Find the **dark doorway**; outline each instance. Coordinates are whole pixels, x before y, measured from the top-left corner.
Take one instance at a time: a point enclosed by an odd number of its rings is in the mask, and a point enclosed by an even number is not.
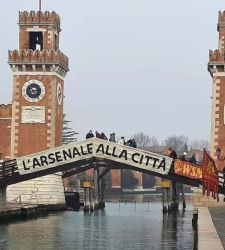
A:
[[[43,33],[41,32],[30,32],[29,35],[29,39],[30,43],[29,44],[29,48],[33,50],[43,50]]]

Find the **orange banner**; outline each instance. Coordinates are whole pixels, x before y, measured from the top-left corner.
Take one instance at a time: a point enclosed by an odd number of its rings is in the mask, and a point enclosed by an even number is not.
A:
[[[198,165],[183,161],[179,160],[175,160],[174,163],[174,172],[175,174],[187,177],[194,179],[198,179],[201,180],[202,178],[202,167]]]

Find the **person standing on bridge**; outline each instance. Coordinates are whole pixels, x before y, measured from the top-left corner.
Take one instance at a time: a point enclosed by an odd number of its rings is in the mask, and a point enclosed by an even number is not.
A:
[[[104,133],[102,132],[100,136],[100,138],[104,140],[108,140],[108,139]]]
[[[197,164],[196,155],[194,152],[190,160],[190,163]]]
[[[110,136],[109,141],[114,142],[116,142],[115,135],[115,133],[111,133]]]
[[[119,144],[124,145],[125,145],[125,140],[123,136],[122,136],[118,142]]]
[[[133,139],[131,140],[132,144],[131,142],[132,146],[130,147],[137,148],[137,145],[135,139]]]
[[[171,147],[167,149],[167,155],[172,158],[175,159],[177,159],[177,154],[174,149],[172,149]]]
[[[95,132],[96,138],[100,138],[101,140],[101,134],[97,131]]]
[[[90,130],[88,134],[87,132],[86,139],[93,138],[94,137],[94,133],[93,135],[92,130]]]
[[[183,152],[183,155],[179,158],[183,161],[188,161],[186,157],[187,157],[187,153],[185,152]]]

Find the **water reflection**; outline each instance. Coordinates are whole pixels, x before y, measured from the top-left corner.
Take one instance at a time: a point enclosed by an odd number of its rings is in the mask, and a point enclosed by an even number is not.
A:
[[[3,225],[4,226],[0,226],[0,249],[8,249],[9,247],[8,240],[8,236],[7,227]]]
[[[136,207],[134,203],[106,203],[106,210],[100,210],[90,214],[81,212],[67,212],[52,214],[48,216],[26,221],[20,221],[4,225],[0,225],[0,249],[21,249],[25,250],[29,249],[57,249],[108,250],[117,250],[124,249],[128,250],[157,249],[192,249],[193,243],[193,233],[191,225],[191,207],[187,207],[185,214],[181,212],[168,214],[162,214],[162,210],[161,203],[136,203]]]
[[[163,218],[162,223],[163,226],[162,231],[162,249],[193,249],[193,232],[190,219],[192,215],[191,211],[186,211],[185,213],[182,209],[181,211],[178,211],[172,212],[168,214],[163,214]]]

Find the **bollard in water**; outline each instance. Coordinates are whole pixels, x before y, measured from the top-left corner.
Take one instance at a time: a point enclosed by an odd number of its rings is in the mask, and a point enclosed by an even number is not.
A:
[[[85,182],[83,183],[84,193],[84,212],[90,212],[91,210],[91,186],[92,188],[91,182]]]
[[[193,211],[192,225],[195,229],[197,227],[198,221],[198,210],[196,207]]]
[[[6,205],[6,187],[1,187],[0,190],[0,208],[7,206]]]
[[[90,212],[93,212],[95,208],[95,201],[94,192],[94,188],[89,188],[89,200],[90,208]]]
[[[192,226],[193,227],[194,235],[194,244],[193,249],[196,250],[198,249],[198,210],[197,208],[193,210]]]

